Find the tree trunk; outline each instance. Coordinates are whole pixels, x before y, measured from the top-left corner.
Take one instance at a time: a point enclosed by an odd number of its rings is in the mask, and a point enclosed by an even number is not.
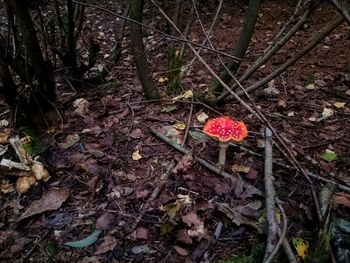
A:
[[[141,83],[146,97],[149,99],[159,99],[160,95],[157,88],[154,84],[150,70],[148,66],[143,43],[142,28],[139,24],[131,23],[130,29],[132,46],[135,62],[139,77]],[[132,0],[130,8],[130,17],[135,20],[141,23],[142,19],[142,14],[144,2],[143,0]]]
[[[32,66],[36,77],[38,81],[38,85],[34,92],[33,96],[40,96],[38,101],[42,101],[40,99],[54,101],[56,97],[55,94],[55,83],[53,75],[53,71],[50,64],[45,62],[40,48],[38,39],[35,31],[33,22],[27,8],[24,3],[20,0],[8,0],[7,5],[11,8],[13,12],[16,16],[18,26],[23,38],[23,42],[25,46],[27,52],[30,65]]]
[[[262,1],[263,0],[250,0],[248,8],[245,14],[244,21],[239,40],[233,53],[233,56],[242,59],[244,56],[248,48],[251,41],[252,36],[254,32],[255,26]],[[218,81],[214,81],[210,87],[208,91],[212,94],[220,93],[223,88]],[[239,61],[232,61],[226,66],[230,71],[234,73],[238,70],[240,64]],[[220,77],[226,84],[231,78],[230,74],[225,70],[220,75]]]
[[[18,94],[16,86],[12,78],[7,64],[0,58],[0,93],[4,98],[6,102],[9,106],[12,113],[14,112],[17,105],[17,98]]]

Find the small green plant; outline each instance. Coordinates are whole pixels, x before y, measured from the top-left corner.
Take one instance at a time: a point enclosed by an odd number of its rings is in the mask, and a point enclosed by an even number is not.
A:
[[[44,149],[41,138],[42,138],[41,134],[37,131],[32,130],[28,130],[24,132],[25,137],[22,137],[23,146],[27,153],[32,157],[37,156],[43,153]]]
[[[246,252],[228,259],[222,260],[218,262],[222,263],[259,263],[262,261],[264,254],[264,246],[261,244],[255,244],[248,253]]]

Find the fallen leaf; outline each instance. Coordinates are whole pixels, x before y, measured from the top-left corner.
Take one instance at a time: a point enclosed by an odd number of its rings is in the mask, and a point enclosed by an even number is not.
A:
[[[142,159],[142,157],[140,153],[139,154],[139,150],[136,150],[136,151],[132,153],[132,158],[134,161],[138,161],[138,160]]]
[[[231,170],[234,172],[239,172],[246,173],[246,174],[250,171],[250,167],[248,166],[241,165],[237,164],[233,164],[235,165],[232,165]]]
[[[88,116],[90,113],[89,109],[90,103],[86,99],[82,98],[77,98],[73,103],[74,108],[75,106],[74,114],[80,116],[84,118],[88,117]]]
[[[326,148],[325,152],[323,152],[320,156],[320,158],[326,161],[331,162],[337,159],[337,155],[334,151],[327,149]]]
[[[342,205],[346,207],[350,208],[350,195],[345,193],[339,193],[335,194],[332,198],[334,204],[338,205]]]
[[[301,257],[304,261],[307,258],[309,249],[309,243],[303,239],[301,238],[292,238],[292,243],[297,252],[298,256]]]
[[[158,82],[162,84],[166,82],[168,79],[164,77],[160,77],[158,80]]]
[[[317,87],[316,86],[314,83],[310,83],[308,84],[304,87],[308,90],[313,90]]]
[[[186,249],[181,247],[177,245],[174,245],[173,249],[174,247],[174,249],[179,255],[184,257],[189,255],[189,253]]]
[[[336,101],[338,102],[334,102],[333,105],[337,108],[344,108],[344,107],[346,103],[347,102],[342,102]]]
[[[206,138],[205,134],[203,132],[195,131],[189,131],[190,136],[194,139],[197,140],[201,140]]]
[[[193,97],[193,93],[192,90],[189,90],[184,93],[178,96],[173,98],[174,101],[182,99],[186,98],[185,99]]]
[[[165,211],[172,220],[176,215],[178,211],[179,211],[181,206],[179,201],[177,200],[173,203],[168,204],[163,207],[163,211]]]
[[[192,244],[193,241],[192,240],[188,233],[187,229],[180,229],[177,234],[176,237],[176,241],[179,242],[186,244]]]
[[[204,124],[209,117],[206,113],[203,112],[201,113],[198,115],[197,114],[197,119],[199,122]]]
[[[152,254],[157,252],[157,250],[151,248],[150,245],[146,244],[147,245],[142,245],[133,247],[131,250],[132,253],[135,254],[145,253],[148,254]]]
[[[114,249],[118,243],[118,241],[115,237],[109,236],[105,236],[103,241],[101,245],[99,246],[94,254],[97,255],[103,254]]]
[[[6,128],[1,131],[0,132],[0,144],[4,144],[8,142],[8,138],[10,135],[12,131],[12,129]]]
[[[96,242],[97,241],[99,236],[102,232],[101,230],[95,230],[94,232],[87,237],[83,239],[78,241],[68,242],[67,242],[63,244],[70,247],[79,248],[83,248],[88,246]]]
[[[66,187],[62,188],[54,188],[47,191],[43,193],[42,198],[39,200],[35,200],[31,203],[27,209],[21,216],[17,221],[18,222],[24,219],[32,216],[38,214],[40,214],[47,211],[55,210],[61,207],[62,203],[66,201],[70,194],[70,189]]]
[[[16,190],[17,192],[22,194],[28,192],[28,191],[32,185],[34,185],[37,181],[36,177],[34,176],[22,176],[24,177],[19,177],[16,182]]]
[[[197,214],[193,212],[190,213],[185,215],[184,215],[181,217],[182,221],[189,226],[197,225],[201,222]]]
[[[148,239],[148,235],[149,231],[147,228],[142,227],[138,227],[136,230],[136,238],[142,240],[146,240]]]
[[[296,115],[295,114],[294,111],[290,111],[292,112],[288,112],[287,115],[288,117],[292,117]]]
[[[132,132],[130,132],[129,136],[134,139],[138,139],[142,137],[143,135],[143,131],[139,128],[134,129]]]
[[[115,218],[113,214],[109,212],[107,212],[105,213],[97,219],[96,224],[96,229],[101,230],[109,230],[113,224],[114,222],[114,218]]]
[[[185,172],[189,170],[192,166],[193,162],[193,158],[192,154],[185,154],[181,159],[172,170],[173,173],[176,174],[180,171],[181,172]]]
[[[177,123],[173,125],[173,128],[180,130],[185,130],[186,129],[186,125],[183,123]]]
[[[333,115],[334,113],[334,111],[332,109],[328,108],[324,108],[322,114],[323,118],[327,118]]]

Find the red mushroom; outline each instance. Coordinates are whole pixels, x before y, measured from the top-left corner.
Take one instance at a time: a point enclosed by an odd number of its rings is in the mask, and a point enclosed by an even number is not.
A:
[[[220,117],[208,120],[206,124],[204,125],[203,132],[213,138],[219,141],[219,149],[220,147],[219,156],[219,165],[224,165],[226,158],[226,150],[231,140],[236,141],[241,141],[246,137],[248,133],[246,125],[241,121],[235,121],[225,116],[224,117]]]

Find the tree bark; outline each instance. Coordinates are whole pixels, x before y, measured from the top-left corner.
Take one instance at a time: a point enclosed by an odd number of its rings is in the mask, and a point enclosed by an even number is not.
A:
[[[23,2],[19,0],[8,0],[7,3],[8,7],[10,7],[16,16],[18,26],[23,38],[23,42],[26,48],[30,65],[32,66],[36,77],[38,81],[37,89],[34,90],[34,96],[44,96],[46,100],[54,101],[56,97],[55,94],[55,83],[53,75],[53,71],[51,66],[49,66],[49,62],[45,62],[40,48],[38,39],[35,31],[33,22],[27,8]]]
[[[262,1],[263,0],[250,0],[249,5],[244,17],[244,21],[239,40],[233,53],[233,56],[242,59],[244,56],[248,48],[251,41],[252,36],[254,32],[255,26]],[[210,93],[214,94],[222,91],[223,88],[218,81],[214,81],[209,89]],[[238,70],[240,63],[239,61],[233,61],[228,64],[227,68],[234,73]],[[231,79],[230,74],[225,70],[220,74],[220,78],[226,83]]]
[[[17,98],[18,94],[16,86],[12,78],[7,64],[3,61],[1,57],[0,58],[0,93],[4,98],[6,102],[9,106],[12,113],[13,113],[17,105]]]
[[[146,98],[151,99],[159,99],[160,95],[157,88],[154,84],[150,70],[148,66],[143,43],[142,28],[139,24],[131,23],[130,32],[131,36],[132,48],[134,56],[136,66],[138,73],[139,78],[143,88]],[[143,0],[132,0],[130,8],[130,18],[137,21],[141,23],[142,19],[142,14],[144,2]]]

